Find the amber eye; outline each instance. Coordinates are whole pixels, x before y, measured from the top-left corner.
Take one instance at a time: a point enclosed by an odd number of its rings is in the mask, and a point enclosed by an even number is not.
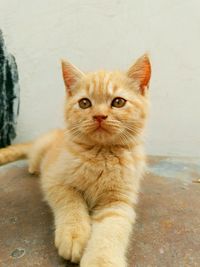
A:
[[[122,98],[118,97],[114,99],[113,100],[111,104],[111,106],[118,108],[120,108],[124,106],[126,102],[126,100]]]
[[[85,109],[86,109],[92,106],[91,101],[89,99],[85,98],[84,98],[80,100],[79,99],[79,104],[80,108]]]

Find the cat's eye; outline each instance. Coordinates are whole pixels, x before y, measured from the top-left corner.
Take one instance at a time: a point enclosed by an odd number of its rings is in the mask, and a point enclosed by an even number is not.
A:
[[[84,98],[80,100],[79,100],[78,104],[79,102],[79,107],[83,109],[86,109],[92,106],[92,104],[90,100],[86,98]]]
[[[112,107],[120,108],[124,106],[126,104],[126,100],[124,98],[118,97],[114,99],[113,100],[111,104]]]

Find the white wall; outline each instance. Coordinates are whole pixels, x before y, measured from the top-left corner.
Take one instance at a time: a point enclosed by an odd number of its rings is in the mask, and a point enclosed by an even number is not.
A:
[[[64,96],[64,88],[61,76],[59,59],[65,57],[85,71],[102,68],[109,69],[125,69],[139,56],[149,50],[152,59],[153,73],[151,88],[152,109],[147,134],[147,147],[148,153],[153,154],[200,156],[200,17],[199,13],[200,7],[200,0],[140,0],[33,0],[0,0],[0,27],[3,31],[9,51],[15,55],[18,64],[21,89],[21,106],[18,127],[18,135],[16,142],[28,140],[49,129],[62,125],[62,108]]]

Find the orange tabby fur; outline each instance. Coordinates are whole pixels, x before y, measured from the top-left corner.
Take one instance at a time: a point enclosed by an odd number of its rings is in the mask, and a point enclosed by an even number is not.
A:
[[[127,267],[126,254],[130,234],[135,220],[135,213],[134,208],[136,204],[140,180],[143,174],[145,165],[145,156],[143,150],[142,134],[148,110],[148,94],[147,90],[150,78],[151,67],[148,57],[144,55],[126,73],[120,72],[108,72],[102,71],[85,74],[66,61],[62,63],[63,76],[68,95],[65,107],[66,128],[62,130],[56,130],[45,135],[36,140],[32,144],[13,146],[0,150],[0,163],[6,163],[26,155],[29,159],[29,173],[40,173],[41,179],[41,186],[46,200],[52,208],[55,219],[55,244],[60,255],[73,262],[80,262],[80,267]],[[119,108],[111,106],[111,102],[116,96],[127,100],[125,105]],[[93,103],[91,107],[84,109],[79,108],[78,101],[83,98],[87,98]],[[95,120],[95,116],[104,117],[99,129],[100,123]]]

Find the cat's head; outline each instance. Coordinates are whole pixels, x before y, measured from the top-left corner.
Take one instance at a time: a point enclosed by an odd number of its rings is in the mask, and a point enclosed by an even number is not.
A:
[[[148,89],[151,73],[151,68],[148,56],[145,55],[138,59],[136,63],[129,68],[127,72],[115,71],[112,72],[102,71],[87,73],[81,71],[67,61],[62,61],[62,68],[64,81],[67,93],[67,98],[65,112],[65,117],[67,124],[67,130],[72,139],[89,144],[130,144],[136,142],[143,129],[148,109]]]

